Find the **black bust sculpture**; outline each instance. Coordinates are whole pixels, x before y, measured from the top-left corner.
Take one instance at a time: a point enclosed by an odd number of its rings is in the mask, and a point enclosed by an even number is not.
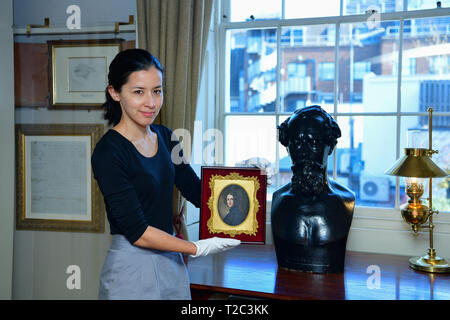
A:
[[[354,193],[346,187],[327,177],[327,160],[342,133],[334,119],[319,106],[312,106],[299,109],[278,127],[279,139],[280,143],[287,148],[293,164],[292,168],[293,174],[291,182],[281,187],[273,194],[271,214],[272,233],[279,267],[308,272],[321,273],[340,273],[344,271],[345,253],[348,234],[352,220],[355,198]]]

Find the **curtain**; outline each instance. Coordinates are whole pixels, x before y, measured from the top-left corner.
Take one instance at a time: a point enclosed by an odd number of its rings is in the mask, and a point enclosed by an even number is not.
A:
[[[185,129],[189,131],[192,137],[194,125],[198,94],[200,85],[208,35],[212,14],[213,0],[137,0],[138,46],[149,51],[159,59],[164,70],[164,103],[161,109],[159,117],[156,121],[172,129]],[[178,234],[181,229],[182,236],[187,240],[187,235],[184,216],[186,208],[185,201],[175,187],[173,198],[173,212],[175,229]]]

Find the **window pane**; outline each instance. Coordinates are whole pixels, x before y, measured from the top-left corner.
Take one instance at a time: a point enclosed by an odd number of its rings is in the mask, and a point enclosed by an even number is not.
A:
[[[233,22],[246,21],[257,20],[278,19],[282,18],[281,17],[282,0],[230,0],[230,21]]]
[[[415,0],[408,0],[408,10],[415,10],[432,9],[437,8],[437,1],[435,0],[419,0],[421,1]],[[440,0],[442,8],[446,8],[450,7],[450,0]]]
[[[324,109],[333,110],[333,102],[334,96],[333,92],[334,78],[335,25],[316,25],[312,26],[290,27],[282,28],[281,57],[281,81],[280,85],[281,107],[281,112],[292,112],[297,109],[308,105],[317,104],[321,105]]]
[[[356,204],[362,206],[391,207],[395,207],[395,178],[384,174],[385,171],[392,166],[396,159],[395,147],[396,135],[396,121],[395,117],[375,116],[357,117],[338,117],[338,122],[342,135],[338,142],[336,153],[337,181],[345,185],[356,193]],[[382,127],[383,133],[382,138],[379,133]]]
[[[249,30],[228,31],[227,44],[229,78],[227,91],[229,95],[225,110],[227,112],[275,112],[276,90],[276,73],[277,57],[276,50],[277,34],[275,29],[253,29]]]
[[[276,134],[276,125],[275,116],[227,116],[225,122],[226,143],[225,164],[229,166],[234,166],[239,162],[255,157],[263,158],[271,162],[275,169],[276,148],[277,141]]]
[[[297,18],[323,17],[328,16],[339,16],[340,12],[339,8],[340,8],[339,0],[324,0],[316,2],[308,2],[296,0],[285,0],[285,15],[286,19]]]
[[[445,116],[433,115],[432,147],[431,148],[440,152],[432,156],[432,160],[442,169],[450,175],[450,116]],[[400,138],[401,144],[400,155],[403,155],[403,149],[408,145],[406,144],[408,132],[415,131],[420,133],[421,141],[425,140],[421,147],[428,148],[428,116],[411,116],[409,117],[403,117],[401,123],[401,134]],[[450,177],[433,179],[432,183],[433,195],[433,208],[440,211],[450,211]],[[405,192],[405,183],[403,178],[400,178],[400,205],[408,201],[408,197]],[[423,198],[428,198],[428,187],[425,182],[426,188]]]
[[[338,112],[395,112],[397,108],[397,76],[395,76],[396,64],[398,60],[399,35],[399,21],[393,22],[383,22],[378,26],[373,26],[366,23],[345,24],[341,25],[339,55],[340,55],[338,91]]]
[[[371,1],[351,0],[343,0],[344,6],[344,15],[362,14],[369,10],[376,10],[380,13],[391,12],[403,11],[403,0],[375,0]]]
[[[450,34],[450,17],[443,18],[425,19],[408,20],[404,22],[409,26],[404,31],[404,39],[402,59],[408,61],[415,61],[414,65],[414,69],[410,66],[406,73],[402,71],[402,103],[401,107],[403,112],[425,112],[429,106],[432,106],[436,112],[450,112],[450,49],[448,41]]]

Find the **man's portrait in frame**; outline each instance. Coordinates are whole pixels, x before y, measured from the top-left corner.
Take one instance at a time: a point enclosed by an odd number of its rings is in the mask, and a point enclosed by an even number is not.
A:
[[[249,198],[247,194],[243,188],[239,185],[231,184],[224,189],[219,196],[218,208],[220,216],[226,225],[235,226],[240,225],[247,218],[249,210]]]
[[[266,190],[267,186],[267,178],[263,171],[258,168],[232,167],[202,167],[202,203],[200,215],[200,239],[210,238],[214,236],[239,239],[244,242],[261,243],[265,243]]]

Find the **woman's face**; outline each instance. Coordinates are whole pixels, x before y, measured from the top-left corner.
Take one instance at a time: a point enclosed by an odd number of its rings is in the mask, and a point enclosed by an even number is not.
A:
[[[139,126],[144,127],[153,123],[161,108],[163,100],[162,73],[156,68],[153,66],[146,70],[132,72],[129,76],[128,81],[124,84],[119,92],[115,90],[112,86],[107,87],[112,98],[120,103],[122,110],[122,117],[120,122],[132,123]]]

